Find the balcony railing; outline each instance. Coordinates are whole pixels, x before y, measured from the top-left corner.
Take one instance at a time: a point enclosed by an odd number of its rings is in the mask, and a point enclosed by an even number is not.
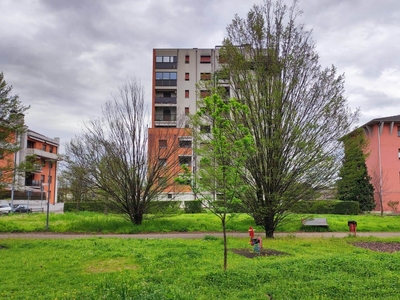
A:
[[[159,79],[154,82],[156,82],[156,86],[177,86],[177,82],[176,78],[175,80],[161,79]]]
[[[155,103],[160,104],[176,104],[177,102],[177,98],[175,97],[156,97],[155,99]]]
[[[40,187],[42,183],[42,182],[43,181],[39,180],[26,179],[25,182],[25,186],[38,187]]]
[[[43,150],[31,148],[27,148],[26,151],[26,155],[36,155],[40,157],[57,160],[58,158],[57,154],[48,152]]]
[[[176,121],[176,119],[177,115],[175,114],[170,114],[156,113],[155,116],[155,121]]]

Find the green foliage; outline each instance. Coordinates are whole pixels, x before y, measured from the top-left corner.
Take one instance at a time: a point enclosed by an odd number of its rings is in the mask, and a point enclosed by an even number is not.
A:
[[[109,213],[121,213],[123,212],[119,209],[110,207],[106,202],[102,201],[90,201],[86,202],[68,202],[64,203],[64,212],[75,212],[82,211],[80,212],[86,211],[90,212]]]
[[[355,201],[350,201],[328,200],[316,200],[312,201],[300,201],[293,205],[290,212],[297,213],[320,214],[334,214],[353,215],[357,215],[360,211],[359,207],[359,203]]]
[[[202,202],[200,201],[185,201],[184,204],[184,209],[185,213],[191,214],[196,213],[200,213],[203,211],[202,206]]]
[[[13,163],[13,158],[10,154],[17,152],[20,148],[18,135],[26,130],[24,123],[24,114],[29,108],[29,106],[24,106],[17,95],[11,95],[12,91],[12,86],[6,83],[3,73],[0,71],[0,151],[2,163],[0,178],[0,185],[4,185],[9,181],[11,174],[15,171],[15,167]]]
[[[345,153],[342,165],[339,174],[340,178],[337,183],[338,199],[346,201],[358,201],[360,204],[360,209],[363,211],[369,211],[375,208],[374,192],[374,188],[371,182],[371,178],[368,174],[366,163],[366,157],[365,150],[368,145],[364,135],[363,130],[360,128],[350,134],[342,138]]]
[[[141,226],[135,226],[127,220],[125,216],[120,214],[109,214],[89,212],[84,212],[57,214],[50,213],[50,232],[75,233],[146,233],[169,232],[221,232],[221,228],[220,219],[210,213],[195,214],[161,215],[156,216],[150,215],[146,215]],[[400,232],[400,215],[388,216],[383,218],[377,215],[337,215],[289,214],[285,219],[278,227],[277,231],[289,233],[301,231],[301,218],[327,218],[330,231],[337,232],[344,232],[348,231],[347,220],[355,220],[358,224],[357,230],[360,232]],[[4,215],[0,217],[0,232],[40,232],[45,230],[46,217],[46,213],[35,213],[33,214],[20,214]],[[232,216],[232,221],[226,224],[226,230],[232,232],[239,232],[246,233],[251,225],[258,232],[263,232],[262,227],[256,225],[253,218],[246,214],[236,214]]]
[[[220,56],[224,62],[222,73],[228,75],[231,92],[238,102],[246,105],[250,113],[246,114],[233,114],[234,121],[245,126],[253,137],[255,153],[246,160],[246,181],[252,186],[240,198],[244,201],[254,218],[263,225],[267,236],[272,238],[275,230],[281,221],[285,219],[288,210],[298,201],[310,198],[312,191],[331,185],[337,175],[340,157],[339,138],[347,133],[357,120],[357,111],[352,113],[344,94],[344,76],[338,74],[335,67],[323,68],[319,62],[319,56],[309,31],[298,20],[299,13],[298,1],[293,1],[291,5],[287,5],[282,1],[265,0],[261,5],[254,5],[246,16],[242,18],[236,15],[227,28],[226,38],[220,51]],[[234,142],[239,134],[235,133],[227,138]]]
[[[169,240],[97,238],[63,239],[52,240],[44,239],[8,239],[0,240],[0,249],[2,256],[2,284],[8,288],[0,289],[0,299],[107,299],[111,300],[118,299],[156,300],[161,299],[268,299],[267,295],[273,299],[347,299],[351,300],[366,299],[398,299],[398,289],[400,261],[397,253],[390,254],[376,252],[354,246],[352,238],[336,239],[294,239],[278,238],[267,242],[266,248],[283,252],[288,255],[260,257],[251,259],[229,252],[232,265],[230,269],[224,272],[216,267],[216,261],[223,246],[220,240],[205,236],[204,239],[188,240],[177,239]],[[247,239],[235,239],[230,239],[230,249],[251,249]],[[358,238],[357,241],[370,242],[400,242],[400,239],[390,239]],[[52,278],[52,285],[45,279]]]
[[[182,213],[181,204],[183,203],[180,201],[154,201],[150,203],[148,212],[146,213],[153,214],[177,214]]]

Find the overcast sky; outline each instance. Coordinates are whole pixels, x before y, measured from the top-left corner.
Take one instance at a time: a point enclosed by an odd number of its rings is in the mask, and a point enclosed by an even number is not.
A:
[[[130,78],[136,77],[141,80],[146,92],[146,100],[151,103],[152,48],[212,48],[216,45],[220,45],[225,35],[225,29],[236,13],[244,18],[253,4],[261,4],[262,0],[72,0],[0,0],[0,70],[9,84],[13,85],[13,94],[18,94],[23,103],[31,106],[26,117],[26,124],[33,130],[50,137],[60,137],[62,145],[81,132],[83,121],[100,115],[101,107]],[[299,6],[304,12],[299,21],[312,30],[322,66],[336,65],[339,73],[346,73],[346,95],[351,107],[361,109],[359,126],[375,118],[400,114],[400,0],[299,0]]]

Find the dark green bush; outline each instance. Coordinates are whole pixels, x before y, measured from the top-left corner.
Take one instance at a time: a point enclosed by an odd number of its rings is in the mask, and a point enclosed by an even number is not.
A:
[[[64,205],[64,212],[68,212],[87,211],[93,212],[108,213],[122,213],[120,209],[118,208],[113,207],[104,202],[100,201],[91,201],[89,202],[79,202],[81,203],[73,202],[65,202]]]
[[[353,215],[356,215],[360,213],[360,207],[359,202],[355,201],[342,201],[338,203],[337,203],[334,208],[333,213],[334,214]]]
[[[292,207],[290,211],[294,213],[319,214],[337,214],[352,215],[356,215],[360,213],[359,207],[359,203],[355,201],[326,200],[315,200],[311,201],[299,201]]]
[[[150,203],[150,205],[149,209],[147,213],[154,214],[178,214],[182,212],[181,205],[182,201],[154,201]]]
[[[242,203],[238,202],[239,203],[232,203],[228,204],[228,211],[231,213],[247,213],[247,211],[244,207]],[[223,201],[219,200],[215,201],[215,206],[218,206],[223,207],[224,205]]]
[[[197,201],[199,200],[195,201],[185,201],[184,204],[184,212],[189,214],[198,213],[202,213],[202,205],[201,201]]]

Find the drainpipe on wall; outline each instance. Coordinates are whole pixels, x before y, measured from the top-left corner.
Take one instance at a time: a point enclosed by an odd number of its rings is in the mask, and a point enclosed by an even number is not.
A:
[[[384,122],[380,122],[378,128],[378,152],[379,170],[379,189],[378,193],[380,204],[381,215],[383,215],[383,208],[382,189],[382,168],[381,157],[381,153],[380,136],[381,136],[384,124]]]

